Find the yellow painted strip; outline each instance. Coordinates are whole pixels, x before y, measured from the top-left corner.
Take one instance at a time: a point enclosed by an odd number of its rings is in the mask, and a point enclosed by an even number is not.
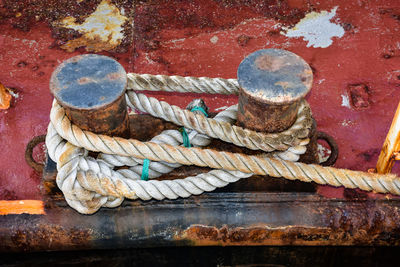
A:
[[[0,215],[17,214],[45,214],[44,205],[43,201],[37,200],[14,200],[10,201],[4,200],[0,200]]]
[[[400,148],[400,101],[397,108],[397,109],[390,128],[382,148],[377,164],[376,169],[378,173],[383,174],[390,173],[397,155],[395,153],[399,152]]]

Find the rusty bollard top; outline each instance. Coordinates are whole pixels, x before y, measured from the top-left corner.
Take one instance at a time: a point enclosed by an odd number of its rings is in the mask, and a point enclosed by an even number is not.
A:
[[[124,95],[127,83],[127,76],[123,67],[116,61],[110,57],[93,54],[86,54],[73,57],[60,64],[53,73],[50,82],[50,90],[59,103],[65,108],[67,115],[71,121],[83,129],[102,134],[125,136],[128,134],[128,117],[126,103]]]
[[[248,56],[240,63],[237,75],[240,88],[239,95],[239,102],[238,125],[258,131],[271,132],[276,132],[284,130],[292,125],[296,119],[299,101],[304,98],[311,88],[313,78],[310,66],[300,57],[295,54],[285,50],[275,49],[265,49],[254,52]]]

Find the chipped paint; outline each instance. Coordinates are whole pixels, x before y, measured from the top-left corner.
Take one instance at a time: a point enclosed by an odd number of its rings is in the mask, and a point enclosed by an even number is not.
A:
[[[312,12],[308,14],[298,23],[291,29],[283,27],[286,32],[282,32],[280,33],[288,37],[296,37],[294,38],[303,37],[304,41],[308,41],[307,47],[322,48],[328,47],[333,43],[332,38],[337,37],[341,38],[345,34],[344,30],[341,26],[331,22],[330,20],[336,15],[336,11],[338,7],[334,7],[330,12],[326,11],[316,12]]]
[[[318,143],[317,145],[318,153],[318,158],[319,162],[323,162],[327,161],[331,153],[331,150],[322,145]]]
[[[12,97],[8,89],[0,83],[0,109],[8,109],[10,106],[11,101]]]
[[[119,9],[108,0],[103,0],[97,7],[95,11],[88,17],[85,20],[82,24],[76,23],[76,18],[69,16],[55,23],[55,25],[75,30],[84,35],[80,37],[69,41],[60,47],[70,52],[82,46],[86,46],[86,50],[92,52],[98,52],[104,50],[110,50],[115,48],[122,43],[121,42],[124,37],[122,25],[126,22],[128,18],[122,15]]]
[[[340,105],[348,108],[351,108],[350,103],[350,101],[348,95],[341,95],[342,99],[342,104]]]
[[[354,124],[354,122],[350,120],[346,120],[346,119],[342,121],[341,124],[343,127],[348,127]]]
[[[225,110],[230,106],[221,106],[223,107],[216,108],[215,111],[220,111]]]
[[[210,37],[210,42],[214,44],[216,44],[217,43],[219,39],[218,36],[214,35],[211,39]]]

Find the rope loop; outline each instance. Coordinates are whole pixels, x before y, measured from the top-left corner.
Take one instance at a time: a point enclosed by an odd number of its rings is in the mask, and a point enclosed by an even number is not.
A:
[[[400,179],[395,174],[380,175],[295,162],[306,152],[306,146],[309,142],[308,136],[312,123],[311,111],[305,100],[301,103],[296,122],[288,129],[280,133],[267,134],[252,131],[233,125],[236,119],[237,105],[229,107],[212,118],[207,118],[206,106],[185,110],[162,101],[133,92],[143,90],[158,90],[178,92],[237,94],[238,86],[236,79],[202,78],[141,74],[132,74],[128,75],[128,89],[126,96],[128,106],[184,127],[184,131],[172,130],[164,131],[147,142],[95,134],[81,129],[69,121],[64,109],[54,100],[50,115],[50,121],[46,138],[46,144],[50,158],[57,163],[57,184],[69,205],[82,214],[92,214],[102,207],[118,207],[125,198],[148,200],[177,199],[212,191],[255,174],[331,185],[400,195]],[[264,151],[260,155],[254,156],[200,148],[210,144],[212,137],[251,149]],[[210,172],[173,180],[153,180],[183,165],[193,165],[213,168]],[[88,151],[100,152],[96,158],[90,157]]]

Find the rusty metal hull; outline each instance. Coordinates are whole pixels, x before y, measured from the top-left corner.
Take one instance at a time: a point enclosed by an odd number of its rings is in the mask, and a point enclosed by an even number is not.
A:
[[[125,201],[121,207],[114,209],[103,208],[94,215],[85,216],[68,207],[62,196],[55,194],[47,197],[45,215],[10,215],[0,216],[0,252],[14,252],[137,248],[176,246],[285,246],[291,245],[320,246],[396,246],[400,244],[400,199],[370,199],[352,196],[348,199],[339,199],[325,198],[312,193],[237,192],[229,193],[215,192],[185,199],[157,201]],[[47,165],[47,171],[55,166],[50,161]]]
[[[91,216],[83,216],[68,208],[60,201],[57,207],[46,209],[47,215],[9,215],[0,217],[1,252],[48,251],[94,249],[111,249],[176,246],[263,246],[268,245],[278,246],[297,245],[320,246],[324,245],[343,246],[357,245],[361,246],[397,246],[400,242],[400,224],[398,220],[400,201],[374,200],[327,200],[308,193],[290,194],[264,193],[213,193],[184,200],[155,202],[156,201],[127,203],[116,210],[104,209]]]

